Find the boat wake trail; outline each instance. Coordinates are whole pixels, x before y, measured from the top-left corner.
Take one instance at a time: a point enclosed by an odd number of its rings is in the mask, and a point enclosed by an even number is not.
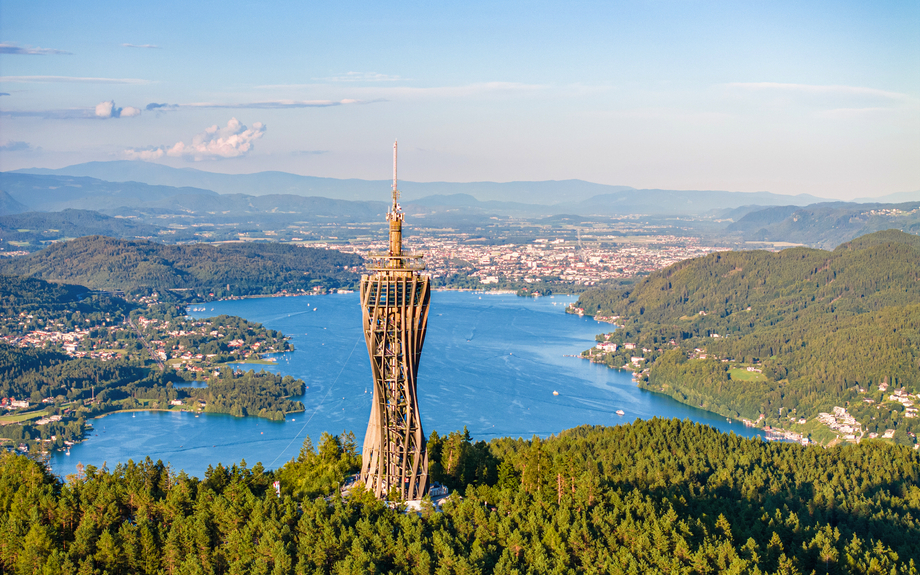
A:
[[[323,398],[316,407],[313,412],[301,428],[288,444],[268,466],[270,470],[274,465],[298,438],[319,410],[330,394],[345,368],[358,345],[363,339],[363,334],[356,342],[342,366],[341,370],[332,383]]]

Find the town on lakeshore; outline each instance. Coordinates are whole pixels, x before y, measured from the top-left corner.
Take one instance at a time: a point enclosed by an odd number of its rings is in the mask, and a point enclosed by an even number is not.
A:
[[[759,427],[765,431],[767,439],[790,441],[808,445],[820,437],[820,442],[828,445],[844,442],[857,443],[864,439],[893,439],[895,429],[886,429],[880,433],[867,431],[844,407],[835,406],[831,413],[821,412],[812,420],[792,414],[782,418],[782,427],[766,425],[765,413],[753,420],[739,416],[739,421],[748,427]],[[582,352],[581,357],[590,361],[633,372],[633,378],[641,384],[647,383],[650,370],[647,365],[665,350],[661,348],[651,349],[639,346],[632,342],[617,343],[610,341],[615,334],[611,332],[598,335],[596,345]],[[903,417],[909,419],[918,418],[918,409],[914,404],[920,401],[920,394],[912,394],[905,388],[889,391],[889,383],[881,382],[871,393],[864,387],[857,388],[861,398],[861,408],[870,407],[876,411],[896,409],[903,410]],[[727,365],[729,375],[740,381],[763,378],[763,365],[733,361],[709,354],[705,349],[695,348],[688,361],[717,360]],[[565,310],[569,313],[584,315],[584,310],[571,303]],[[594,316],[598,322],[615,323],[620,317]],[[916,440],[914,432],[906,432],[909,437]],[[920,444],[914,444],[915,449],[920,448]],[[675,346],[673,339],[668,345]]]
[[[631,278],[657,270],[682,260],[696,257],[727,248],[702,245],[700,238],[657,235],[627,238],[599,235],[575,240],[557,237],[538,238],[527,244],[504,243],[497,245],[480,245],[467,241],[466,237],[452,237],[416,235],[406,243],[414,251],[424,253],[428,270],[436,285],[461,272],[469,278],[468,287],[502,286],[539,283],[558,284],[563,290],[568,286],[593,286],[608,280]],[[362,255],[376,252],[386,246],[381,242],[354,242],[347,245],[335,245],[335,249]]]
[[[0,342],[16,348],[53,351],[73,360],[120,361],[133,362],[161,378],[173,374],[186,380],[234,377],[225,364],[275,363],[272,354],[293,349],[285,335],[239,318],[224,316],[196,319],[186,316],[188,309],[200,314],[209,311],[208,301],[246,297],[313,295],[353,292],[354,283],[329,286],[314,283],[313,287],[231,297],[216,290],[148,290],[126,297],[137,308],[127,313],[101,308],[18,311],[0,319]],[[553,235],[521,244],[478,245],[459,238],[415,236],[406,241],[411,252],[425,254],[433,289],[467,289],[537,295],[559,292],[576,292],[614,282],[633,281],[675,263],[723,251],[719,246],[703,246],[698,238],[673,236],[566,238]],[[246,410],[239,401],[221,405],[185,388],[166,388],[156,393],[108,390],[87,380],[78,387],[63,384],[48,397],[36,391],[27,395],[7,394],[0,404],[0,442],[8,448],[45,451],[49,448],[65,449],[80,439],[86,419],[116,409],[160,409],[243,414]],[[828,445],[839,442],[857,443],[865,439],[895,440],[894,428],[866,428],[874,416],[862,408],[899,412],[905,421],[917,418],[917,396],[902,386],[887,393],[888,384],[884,382],[868,391],[861,387],[860,422],[851,415],[853,405],[835,408],[806,418],[792,412],[769,418],[733,416],[739,422],[765,430],[767,438]],[[673,339],[664,346],[639,346],[634,342],[612,341],[614,333],[600,334],[597,345],[580,356],[613,368],[632,371],[637,385],[649,388],[650,365],[664,352],[678,345]],[[701,346],[689,352],[690,362],[716,359],[726,364],[727,376],[736,381],[767,381],[761,364],[719,357]],[[263,381],[278,393],[275,403],[262,405],[248,413],[276,419],[303,409],[287,400],[279,384]],[[319,250],[340,250],[363,256],[379,252],[387,246],[375,241],[312,245]],[[618,325],[621,317],[597,313],[592,316],[597,322]],[[585,310],[573,303],[565,311],[585,316]],[[708,319],[706,310],[694,314],[700,322]],[[189,299],[193,303],[175,303],[176,294]],[[711,329],[707,336],[715,340],[723,336]],[[906,435],[917,445],[913,430]],[[135,376],[126,375],[120,386]],[[95,298],[108,297],[102,291]]]
[[[920,575],[920,0],[867,1],[307,2],[0,2],[0,575]]]
[[[223,316],[200,319],[186,318],[184,307],[162,302],[178,295],[192,295],[202,301],[187,306],[198,314],[209,311],[208,301],[241,297],[218,298],[213,292],[166,292],[159,290],[126,297],[140,308],[124,316],[107,312],[90,313],[67,309],[50,314],[38,311],[17,313],[0,319],[0,341],[13,347],[55,350],[72,359],[136,361],[187,378],[208,378],[220,374],[224,363],[273,363],[272,354],[293,349],[284,335],[237,318]],[[424,253],[434,289],[518,290],[524,296],[577,290],[611,280],[635,278],[684,259],[722,249],[701,245],[699,238],[674,236],[598,237],[570,241],[553,235],[524,244],[479,245],[464,241],[469,238],[416,235],[407,240],[409,250]],[[169,390],[160,397],[143,398],[134,390],[129,397],[118,398],[92,386],[79,389],[63,387],[49,398],[38,395],[4,397],[0,406],[0,446],[42,452],[50,448],[65,450],[83,438],[88,418],[118,409],[158,409],[203,412],[208,409],[207,399]],[[312,247],[350,252],[363,257],[387,247],[379,241],[365,241],[343,245],[320,242]],[[352,288],[315,285],[309,289],[283,290],[264,296],[320,295],[327,293],[352,293]],[[114,295],[125,296],[123,290],[111,290]]]

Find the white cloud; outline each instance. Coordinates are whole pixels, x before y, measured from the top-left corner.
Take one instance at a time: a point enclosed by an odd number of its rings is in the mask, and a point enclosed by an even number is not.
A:
[[[147,112],[153,112],[157,114],[174,111],[184,108],[243,109],[290,109],[338,106],[356,104],[367,104],[385,101],[380,99],[373,100],[340,99],[342,100],[275,100],[256,102],[228,103],[201,102],[182,104],[156,103],[148,103],[145,108]],[[50,110],[0,110],[0,116],[11,117],[39,117],[50,119],[123,118],[137,116],[144,111],[138,108],[127,106],[123,108],[118,108],[112,100],[102,102],[90,109],[82,108]]]
[[[513,82],[494,81],[462,85],[423,87],[402,85],[352,86],[348,90],[367,97],[359,99],[299,101],[279,100],[269,102],[234,105],[200,104],[187,104],[191,106],[238,107],[261,107],[280,106],[287,102],[296,104],[316,106],[329,106],[355,103],[360,104],[374,103],[400,98],[463,98],[545,93],[558,93],[580,95],[609,91],[610,86],[590,86],[582,84],[573,84],[556,86],[547,84],[528,84]],[[325,84],[271,84],[255,86],[259,90],[287,91],[322,88]]]
[[[198,134],[187,144],[181,141],[170,147],[163,146],[158,148],[140,149],[130,149],[125,151],[125,156],[129,159],[153,160],[165,157],[183,157],[190,160],[198,161],[210,159],[231,158],[244,156],[252,150],[253,142],[262,137],[266,128],[262,123],[256,122],[249,129],[235,118],[231,118],[226,127],[222,128],[215,125]]]
[[[137,108],[128,106],[129,107],[120,108],[116,107],[114,101],[112,100],[99,103],[95,108],[95,113],[96,117],[107,119],[108,118],[132,117],[140,114],[141,110]]]
[[[363,100],[351,99],[329,100],[304,100],[281,99],[261,101],[234,103],[206,102],[195,102],[179,104],[159,103],[151,103],[146,106],[146,111],[173,111],[184,108],[239,109],[292,109],[322,107],[331,107],[344,105],[376,103],[382,100]]]
[[[550,93],[554,89],[570,90],[568,86],[558,88],[549,85],[527,84],[512,82],[500,82],[496,81],[453,86],[418,87],[406,86],[391,86],[369,87],[359,88],[361,92],[373,94],[385,99],[456,99],[504,97],[511,96],[515,97],[525,94],[541,94]]]
[[[71,55],[71,53],[62,50],[33,47],[21,47],[14,43],[4,42],[0,42],[0,54],[31,55]]]
[[[338,82],[376,82],[385,81],[387,82],[401,80],[400,76],[383,74],[371,72],[349,72],[334,76],[314,79],[319,81]]]
[[[0,76],[0,82],[17,83],[86,83],[109,84],[128,84],[139,85],[150,84],[150,81],[141,79],[119,78],[76,77],[61,76]]]
[[[128,43],[124,43],[120,45],[123,47],[131,48],[154,49],[159,49],[160,46],[149,44],[145,44],[139,45]]]
[[[289,109],[296,108],[329,107],[343,105],[366,103],[373,103],[353,99],[331,100],[295,100],[285,99],[283,100],[276,100],[230,104],[207,102],[202,102],[182,104],[175,105],[178,107],[207,108],[246,109]]]
[[[725,84],[729,87],[749,90],[766,91],[764,90],[776,91],[821,94],[874,96],[895,100],[904,100],[910,98],[906,95],[899,93],[864,87],[839,85],[817,85],[786,83],[761,82],[753,83],[733,83]]]
[[[159,159],[165,156],[166,152],[164,148],[154,148],[152,149],[130,149],[125,151],[125,156],[131,160],[144,160],[146,161]]]

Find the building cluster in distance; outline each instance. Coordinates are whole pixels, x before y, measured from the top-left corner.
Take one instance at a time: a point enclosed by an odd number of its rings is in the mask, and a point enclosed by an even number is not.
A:
[[[844,439],[854,441],[863,435],[863,431],[860,423],[853,417],[843,407],[835,406],[832,413],[819,412],[818,419],[821,423],[826,425],[832,430],[842,434]],[[892,434],[885,437],[890,437],[894,435],[894,430],[890,430]]]
[[[0,337],[0,342],[10,345],[21,347],[35,347],[42,348],[60,345],[61,349],[69,356],[79,358],[88,357],[103,360],[113,359],[118,353],[111,351],[101,351],[81,349],[81,341],[89,335],[90,330],[78,330],[71,331],[34,330],[23,335],[8,335]],[[110,330],[117,329],[110,326]]]
[[[71,331],[34,330],[25,334],[1,336],[0,342],[19,347],[58,348],[68,356],[76,358],[92,358],[104,361],[124,356],[129,351],[136,351],[135,342],[141,342],[152,359],[167,362],[175,368],[196,372],[205,372],[214,361],[243,361],[262,358],[264,354],[284,351],[286,347],[279,338],[270,336],[262,326],[255,332],[242,334],[221,324],[221,318],[170,321],[140,316],[134,325],[130,320],[118,325],[90,329],[78,329]],[[132,332],[141,339],[123,338],[124,334]],[[208,347],[208,351],[201,351],[198,346]],[[214,342],[209,347],[206,342]]]
[[[699,238],[671,236],[647,236],[638,241],[625,241],[619,237],[620,243],[605,245],[584,245],[579,242],[556,238],[540,238],[526,244],[485,245],[468,242],[456,237],[437,237],[413,236],[409,244],[413,251],[424,252],[429,274],[435,280],[462,272],[476,278],[485,286],[503,281],[524,282],[552,281],[589,286],[607,280],[632,277],[639,274],[647,274],[685,259],[698,257],[727,248],[700,245]],[[334,249],[361,254],[380,252],[387,247],[383,242],[356,243],[346,246],[336,245]]]
[[[916,400],[920,401],[920,396],[914,395],[910,395],[904,388],[893,392],[889,397],[889,401],[901,403],[905,408],[904,417],[909,418],[914,418],[918,416],[918,409],[914,405],[914,401]]]

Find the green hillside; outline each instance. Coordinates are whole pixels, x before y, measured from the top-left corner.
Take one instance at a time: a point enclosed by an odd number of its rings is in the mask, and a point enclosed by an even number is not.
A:
[[[639,383],[693,405],[700,405],[728,416],[756,419],[763,413],[767,422],[779,423],[791,416],[809,419],[836,406],[847,407],[869,432],[897,431],[897,440],[913,442],[910,435],[919,431],[916,418],[905,417],[904,406],[886,403],[879,387],[905,388],[908,393],[920,392],[920,237],[890,230],[856,238],[832,251],[798,248],[777,252],[723,252],[679,263],[654,273],[630,288],[619,290],[592,290],[582,295],[577,305],[589,315],[619,316],[616,322],[625,326],[610,337],[613,342],[636,344],[637,349],[610,354],[602,360],[617,368],[630,361],[629,356],[643,355],[649,369]],[[764,377],[744,379],[732,376],[732,368],[758,368]]]
[[[0,271],[6,274],[34,277],[51,281],[80,284],[96,289],[120,289],[129,292],[142,292],[178,289],[218,296],[273,293],[282,290],[293,291],[321,286],[327,287],[350,286],[358,277],[353,268],[361,263],[360,257],[334,251],[271,243],[165,245],[147,241],[130,241],[98,236],[89,236],[66,242],[61,242],[28,256],[1,263]]]

